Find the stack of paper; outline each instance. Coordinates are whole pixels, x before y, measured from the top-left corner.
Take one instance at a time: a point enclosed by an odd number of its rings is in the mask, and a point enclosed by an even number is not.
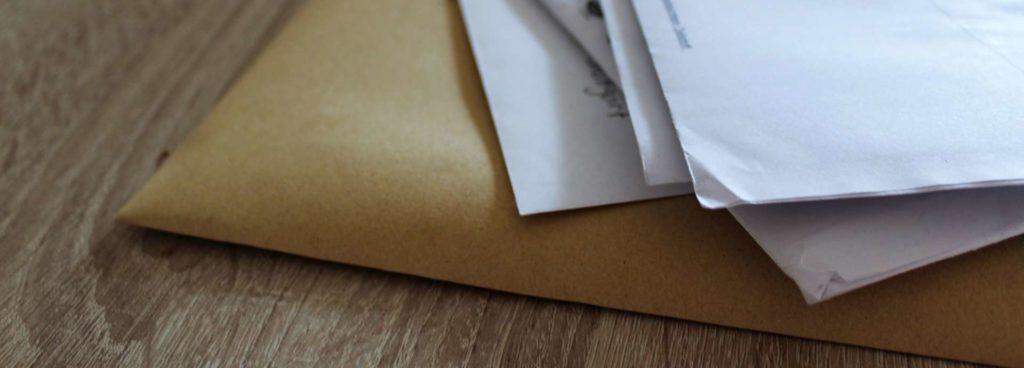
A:
[[[814,306],[804,304],[797,289],[728,212],[732,211],[812,297],[829,296],[1019,232],[1018,191],[1011,186],[870,198],[805,201],[784,204],[732,206],[728,211],[702,209],[694,195],[521,217],[515,199],[534,199],[532,213],[689,193],[686,183],[648,188],[653,182],[672,183],[667,167],[689,181],[690,173],[663,159],[685,162],[670,108],[648,49],[634,10],[615,12],[632,3],[590,3],[573,11],[588,27],[606,20],[616,44],[613,66],[641,70],[620,76],[629,120],[623,118],[622,102],[598,71],[548,9],[536,0],[516,0],[488,10],[510,12],[502,16],[483,14],[507,29],[482,32],[486,23],[473,22],[474,42],[496,39],[533,55],[503,60],[495,50],[487,65],[475,61],[463,16],[481,17],[480,9],[460,13],[459,3],[446,0],[308,0],[204,120],[118,213],[119,222],[330,261],[519,294],[813,339],[1006,366],[1024,366],[1024,306],[1023,237]],[[1020,21],[1011,4],[972,2],[960,4],[940,3],[978,37],[1012,60],[1019,59]],[[574,103],[565,105],[538,98],[520,102],[502,100],[497,132],[478,67],[486,67],[492,100],[498,101],[494,75],[517,72],[511,63],[544,75],[521,74],[524,99],[545,93]],[[567,117],[589,110],[598,120],[551,119],[552,110]],[[633,22],[635,42],[622,42],[623,22]],[[506,115],[523,113],[552,120],[508,120]],[[553,44],[567,50],[571,62],[555,59]],[[692,48],[701,47],[695,34],[687,34]]]
[[[1024,233],[1024,63],[1024,14],[1019,7],[999,0],[962,3],[930,0],[805,2],[792,0],[763,3],[754,1],[644,0],[461,0],[463,11],[521,215],[694,193],[706,209],[728,209],[800,288],[809,303],[817,302],[901,273]]]

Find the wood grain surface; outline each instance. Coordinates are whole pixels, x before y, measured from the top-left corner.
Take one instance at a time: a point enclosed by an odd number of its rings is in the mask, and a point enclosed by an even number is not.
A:
[[[0,0],[0,365],[7,366],[504,366],[762,366],[951,367],[965,364],[523,297],[133,228],[113,223],[113,214],[208,111],[300,2],[279,0]]]

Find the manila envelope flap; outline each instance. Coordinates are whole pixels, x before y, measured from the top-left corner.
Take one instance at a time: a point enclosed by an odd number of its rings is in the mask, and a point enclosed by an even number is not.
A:
[[[455,0],[311,0],[289,23],[200,125],[121,211],[118,219],[130,224],[323,259],[510,292],[770,332],[949,358],[1008,365],[1024,364],[1024,246],[1005,244],[926,268],[814,307],[806,306],[798,291],[726,212],[702,210],[692,196],[530,217],[518,217],[500,149]]]

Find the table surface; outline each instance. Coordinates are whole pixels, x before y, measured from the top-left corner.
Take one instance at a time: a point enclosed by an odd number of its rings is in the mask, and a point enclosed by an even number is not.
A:
[[[519,296],[128,227],[114,222],[113,213],[137,190],[211,107],[302,1],[266,0],[96,0],[85,2],[54,0],[0,0],[0,364],[7,366],[219,365],[460,366],[878,366],[951,367],[965,364]]]

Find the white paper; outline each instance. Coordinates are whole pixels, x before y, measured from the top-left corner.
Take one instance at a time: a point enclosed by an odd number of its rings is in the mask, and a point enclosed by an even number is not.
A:
[[[936,5],[941,9],[953,20],[973,36],[1006,57],[1017,66],[1021,66],[1024,59],[1024,18],[1024,4],[1019,0],[934,0]]]
[[[638,150],[619,89],[586,57],[584,52],[537,2],[518,0],[463,0],[461,3],[474,53],[497,131],[519,211],[523,215],[655,198],[688,193],[689,186],[677,185],[650,187],[644,181]]]
[[[603,17],[603,12],[597,0],[539,0],[551,13],[557,20],[559,24],[568,31],[586,52],[600,67],[615,84],[619,86],[620,80],[611,51],[608,46],[608,36]]]
[[[647,183],[653,185],[659,185],[673,183],[691,183],[691,177],[664,98],[655,71],[653,63],[642,35],[633,10],[629,1],[603,0],[601,3],[611,45],[620,78],[620,85],[624,94],[640,151]]]
[[[788,276],[794,280],[809,303],[816,303],[905,272],[985,246],[1024,233],[1024,188],[1012,187],[929,193],[894,197],[872,198],[734,207],[730,211]],[[633,13],[629,0],[605,0],[606,20],[613,23],[620,15]],[[643,45],[643,35],[634,28],[634,32],[610,30],[613,45]],[[657,83],[632,86],[646,91],[636,92],[646,98],[663,99]],[[632,74],[648,73],[638,68],[621,68],[624,89]],[[640,26],[626,19],[620,25]]]
[[[772,1],[634,0],[636,10],[691,169],[698,198],[709,209],[741,205],[903,194],[942,190],[1024,184],[1024,63],[1011,58],[1021,49],[1020,26],[1024,21],[1019,3],[987,1],[980,21],[970,15],[981,6],[964,5],[967,1],[902,0]]]
[[[926,265],[962,254],[1024,233],[1024,187],[1002,187],[928,193],[894,197],[882,197],[735,207],[731,212],[786,274],[796,282],[809,303],[815,303]]]

